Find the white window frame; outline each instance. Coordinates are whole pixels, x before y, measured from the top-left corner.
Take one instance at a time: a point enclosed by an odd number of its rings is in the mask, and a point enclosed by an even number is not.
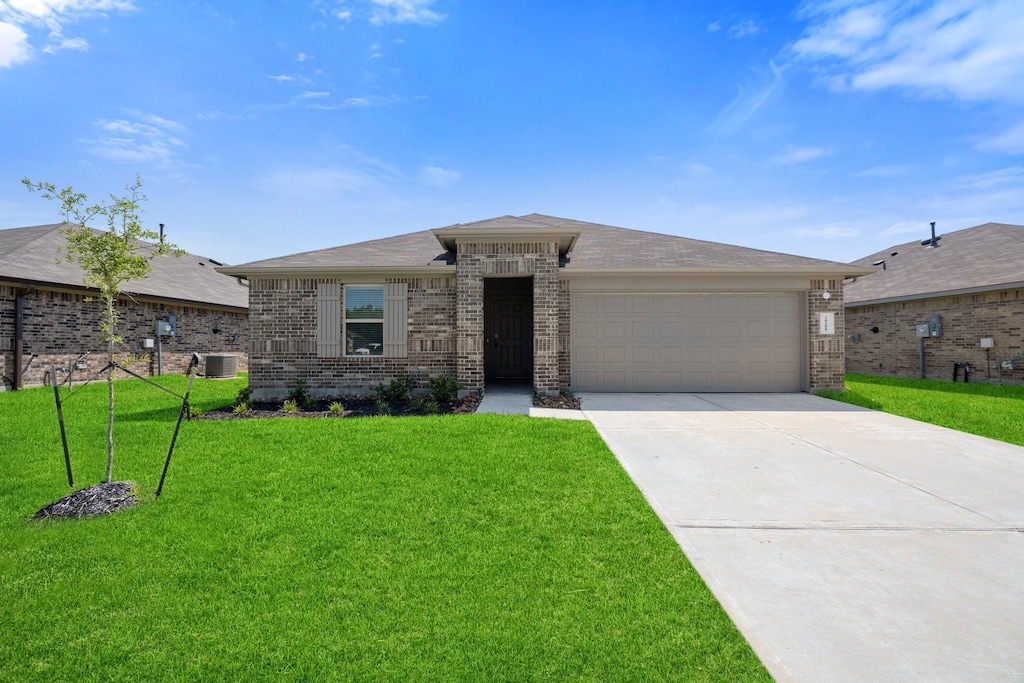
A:
[[[375,288],[381,291],[382,312],[384,308],[385,284],[368,283],[366,284],[346,284],[342,286],[343,295],[341,315],[342,320],[341,339],[344,351],[344,356],[350,358],[372,358],[384,356],[385,319],[384,312],[380,318],[356,318],[348,319],[347,314],[347,307],[348,293],[350,289],[368,289]],[[349,323],[357,324],[379,324],[381,329],[381,345],[378,353],[360,353],[348,351],[348,342],[347,327]]]

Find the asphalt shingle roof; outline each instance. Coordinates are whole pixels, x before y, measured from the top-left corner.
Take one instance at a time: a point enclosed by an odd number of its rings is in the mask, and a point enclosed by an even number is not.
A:
[[[537,214],[507,216],[444,227],[444,231],[494,231],[498,240],[502,232],[549,227],[559,230],[580,230],[580,235],[570,255],[565,271],[636,269],[777,268],[841,270],[848,264],[656,233],[623,228]],[[354,244],[257,261],[232,267],[232,272],[275,267],[302,269],[360,267],[423,267],[432,262],[448,261],[445,251],[433,233],[428,230]]]
[[[235,278],[218,273],[215,268],[222,264],[198,255],[185,254],[179,257],[162,254],[153,259],[151,273],[147,279],[127,282],[121,291],[125,293],[191,303],[222,306],[244,309],[248,309],[248,289],[238,283]],[[66,238],[58,230],[63,224],[47,225],[0,230],[0,279],[69,286],[83,288],[83,272],[77,265],[62,259],[63,252],[57,250],[66,244]]]
[[[937,248],[922,246],[921,241],[930,237],[930,231],[926,226],[918,240],[894,246],[858,260],[853,264],[867,266],[885,260],[885,269],[862,277],[845,287],[845,305],[877,300],[917,298],[949,292],[1024,283],[1024,226],[998,223],[987,223],[981,225],[940,235]]]

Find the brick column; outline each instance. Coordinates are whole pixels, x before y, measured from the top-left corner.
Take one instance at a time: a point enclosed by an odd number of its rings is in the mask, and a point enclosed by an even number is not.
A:
[[[829,280],[812,280],[808,291],[809,369],[809,388],[811,392],[845,389],[844,375],[845,369],[845,328],[842,281],[835,279]],[[821,313],[834,313],[835,325],[833,334],[821,334]],[[827,291],[831,298],[825,299],[823,295]]]
[[[457,259],[457,313],[456,362],[458,378],[468,391],[478,391],[484,388],[483,325],[484,310],[483,305],[483,269],[481,260],[467,249],[467,245],[459,245]]]
[[[533,329],[534,355],[533,382],[535,391],[543,395],[557,395],[559,390],[559,318],[561,299],[558,266],[558,243],[548,243],[543,251],[535,257],[533,283]]]

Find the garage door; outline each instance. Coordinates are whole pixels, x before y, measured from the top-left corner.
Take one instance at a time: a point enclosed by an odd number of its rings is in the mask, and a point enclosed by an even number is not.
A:
[[[573,388],[578,391],[697,391],[720,392],[784,392],[801,390],[802,346],[802,309],[800,293],[689,293],[683,294],[581,293],[571,296],[571,366]]]

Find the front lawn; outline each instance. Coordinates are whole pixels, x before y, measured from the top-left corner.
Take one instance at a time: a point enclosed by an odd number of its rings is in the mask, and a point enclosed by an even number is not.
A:
[[[855,374],[847,374],[846,379],[847,392],[820,392],[825,397],[1023,446],[1024,441],[1024,386],[953,382],[935,380],[907,379]]]
[[[589,423],[491,415],[299,420],[195,421],[184,423],[162,498],[151,501],[178,408],[174,398],[132,380],[119,382],[114,478],[138,481],[147,499],[138,509],[89,520],[27,522],[36,509],[68,492],[50,388],[0,395],[0,680],[90,680],[771,680],[760,663]],[[97,383],[74,391],[65,406],[77,485],[98,483],[104,469],[105,387]],[[192,402],[205,410],[231,402],[241,382],[198,379]],[[182,392],[185,379],[166,375],[159,381]]]

